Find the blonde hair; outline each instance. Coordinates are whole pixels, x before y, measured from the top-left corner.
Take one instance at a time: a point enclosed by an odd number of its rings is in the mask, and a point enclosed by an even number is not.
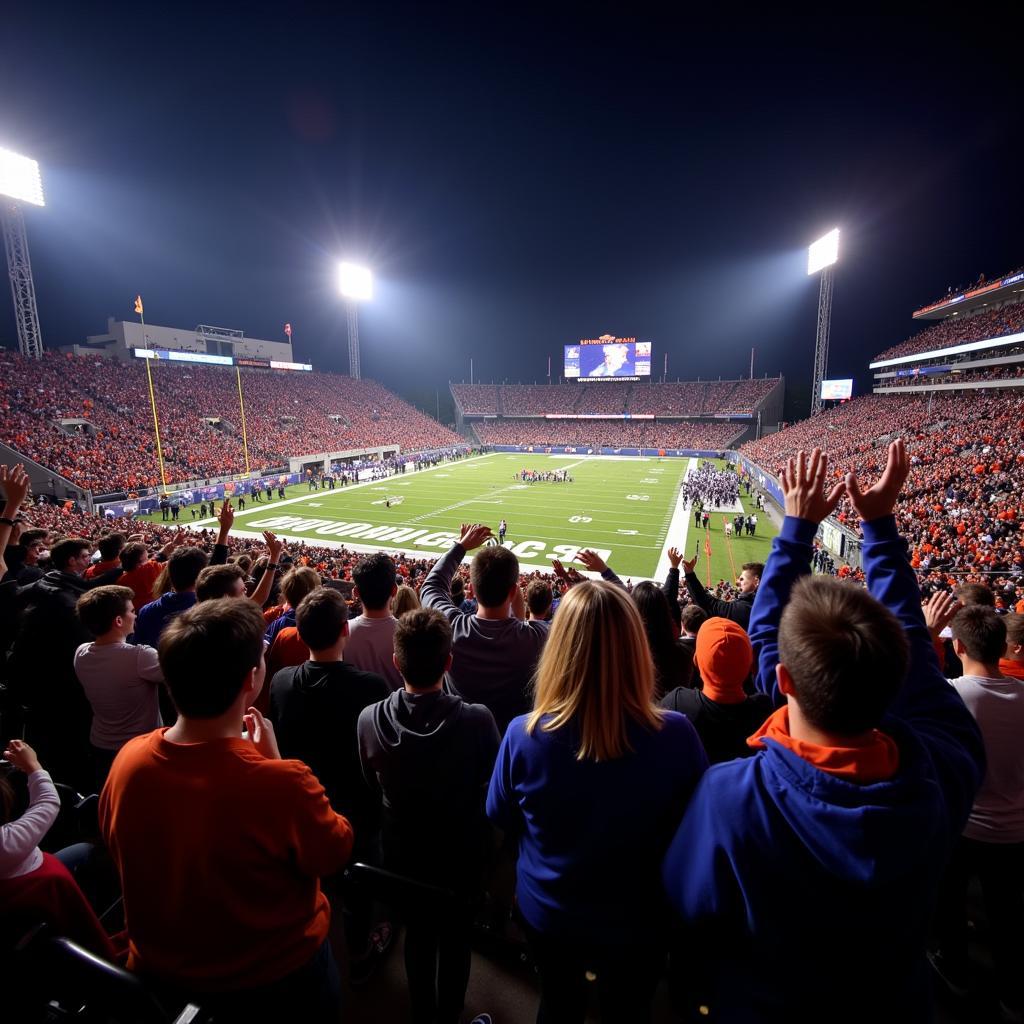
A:
[[[414,589],[407,585],[398,586],[395,596],[392,600],[391,614],[396,618],[409,611],[415,610],[421,607],[421,603],[418,595]]]
[[[578,760],[604,761],[619,758],[631,750],[627,729],[630,720],[652,731],[660,729],[664,713],[653,704],[655,688],[654,669],[639,611],[622,587],[603,582],[586,582],[573,587],[562,601],[556,614],[536,672],[534,708],[525,726],[529,734],[539,725],[543,731],[555,731],[573,722],[579,732]]]

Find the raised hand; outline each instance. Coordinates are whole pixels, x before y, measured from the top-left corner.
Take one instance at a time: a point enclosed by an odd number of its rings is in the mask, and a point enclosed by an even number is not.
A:
[[[593,572],[602,573],[607,569],[607,565],[603,559],[594,551],[586,549],[578,551],[577,560],[583,564],[588,570]]]
[[[0,466],[0,487],[3,491],[5,498],[5,517],[12,519],[27,496],[29,488],[29,478],[22,465],[18,463],[15,467]]]
[[[690,574],[694,572],[698,558],[698,554],[696,551],[691,559],[682,558],[682,563],[684,574]]]
[[[910,465],[903,440],[898,439],[889,444],[886,467],[881,478],[869,489],[862,491],[855,473],[851,471],[846,477],[845,487],[853,507],[863,520],[870,521],[884,517],[893,513],[897,499],[909,473]]]
[[[3,753],[3,757],[15,767],[27,774],[40,770],[41,766],[34,749],[28,744],[20,740],[11,739]]]
[[[283,541],[276,537],[276,535],[269,531],[263,531],[263,537],[267,547],[268,555],[272,564],[279,564],[280,557],[285,545]]]
[[[952,594],[941,591],[936,591],[923,606],[926,624],[933,639],[938,639],[943,631],[950,623],[962,606],[956,597]]]
[[[247,714],[243,715],[243,721],[250,740],[260,753],[270,759],[281,759],[272,723],[262,715],[256,707],[250,707]]]
[[[472,550],[480,546],[488,539],[494,535],[491,528],[482,524],[462,524],[461,528],[461,532],[458,543],[467,551]]]
[[[816,447],[809,455],[801,449],[795,458],[790,458],[780,474],[780,484],[784,494],[786,515],[801,518],[818,524],[834,511],[846,487],[845,481],[838,483],[826,494],[824,490],[829,458]]]
[[[568,580],[568,575],[561,561],[557,559],[552,559],[552,571],[557,578],[561,580]]]
[[[682,552],[677,548],[673,546],[668,549],[667,554],[671,567],[678,569],[680,563],[683,559]]]
[[[234,510],[231,501],[226,498],[217,517],[220,525],[220,530],[221,544],[230,532],[234,521]]]

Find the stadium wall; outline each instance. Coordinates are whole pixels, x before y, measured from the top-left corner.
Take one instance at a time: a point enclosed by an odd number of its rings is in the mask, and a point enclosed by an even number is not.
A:
[[[132,348],[161,349],[202,353],[208,353],[207,338],[198,334],[195,329],[168,327],[146,323],[144,332],[142,324],[131,321],[119,321],[108,317],[106,334],[88,336],[86,350],[95,353],[99,350],[104,354],[123,362],[133,359]],[[252,338],[218,337],[214,339],[223,349],[213,353],[248,358],[256,358],[286,362],[293,362],[291,343]]]

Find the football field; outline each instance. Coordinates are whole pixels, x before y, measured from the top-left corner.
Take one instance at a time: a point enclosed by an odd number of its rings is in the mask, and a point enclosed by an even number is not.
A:
[[[483,522],[497,532],[501,518],[509,524],[505,542],[526,568],[548,569],[554,557],[570,565],[581,548],[593,548],[622,578],[661,578],[669,565],[663,553],[669,545],[684,547],[689,556],[699,546],[698,571],[702,579],[734,578],[742,561],[765,559],[772,533],[767,515],[759,515],[758,537],[724,539],[721,514],[713,515],[709,557],[685,504],[677,500],[680,481],[697,460],[496,453],[329,491],[290,487],[288,499],[267,505],[249,505],[235,516],[234,534],[255,537],[269,529],[286,540],[369,551],[391,549],[426,558],[439,556],[457,539],[460,523]],[[540,473],[566,469],[573,482],[523,482],[518,475],[524,469]],[[212,526],[214,519],[188,522],[188,526]]]

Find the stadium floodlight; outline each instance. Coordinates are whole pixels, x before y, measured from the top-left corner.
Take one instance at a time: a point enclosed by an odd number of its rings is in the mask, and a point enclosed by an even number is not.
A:
[[[44,198],[38,162],[32,159],[0,147],[0,194],[16,200],[39,206],[45,206]]]
[[[27,232],[20,204],[25,203],[41,207],[45,205],[38,162],[4,148],[0,148],[0,197],[5,197],[0,206],[5,252],[12,292],[20,352],[27,357],[40,358],[43,351],[37,305],[28,247]]]
[[[808,249],[808,267],[807,272],[809,276],[836,263],[838,259],[839,235],[839,229],[837,227],[810,245]]]
[[[820,272],[820,284],[816,339],[812,380],[811,413],[816,414],[822,411],[821,387],[827,371],[833,284],[833,267],[838,259],[839,229],[835,228],[808,247],[808,276]]]
[[[341,294],[347,299],[357,301],[367,301],[373,298],[373,285],[372,272],[367,268],[348,262],[342,262],[339,267],[339,283]]]
[[[368,268],[348,262],[342,262],[339,267],[339,288],[346,302],[348,325],[349,363],[350,376],[358,380],[361,376],[358,326],[358,303],[371,300],[373,296],[373,280],[372,273]]]

